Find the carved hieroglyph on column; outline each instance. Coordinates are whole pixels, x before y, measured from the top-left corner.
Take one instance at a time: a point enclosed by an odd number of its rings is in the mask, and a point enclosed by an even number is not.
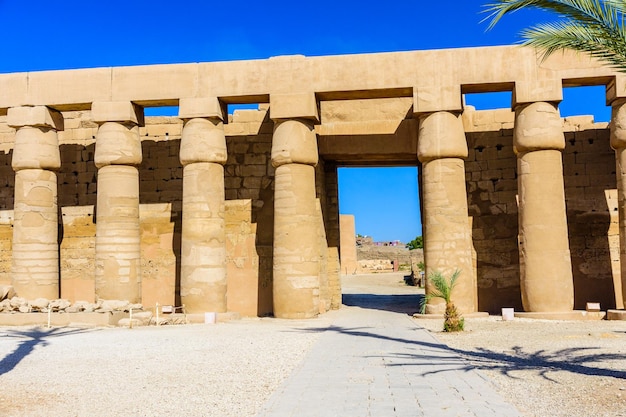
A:
[[[458,268],[460,275],[452,295],[452,300],[462,313],[472,313],[477,311],[477,289],[472,262],[472,249],[471,234],[468,217],[464,159],[469,155],[461,117],[455,113],[441,111],[423,115],[419,119],[418,157],[422,165],[422,179],[424,246],[424,256],[427,275],[434,271],[438,271],[448,277]],[[426,314],[443,313],[445,306],[442,299],[433,298],[426,307]],[[426,292],[432,291],[431,286],[427,285]]]
[[[572,271],[568,235],[564,190],[562,157],[561,153],[565,145],[561,119],[555,104],[543,102],[516,105],[515,112],[514,149],[517,155],[518,174],[519,216],[520,281],[523,306],[526,312],[550,312],[569,311],[573,309],[574,296]]]
[[[129,102],[93,102],[92,113],[95,122],[99,124],[96,140],[95,164],[98,169],[97,181],[95,285],[97,298],[106,299],[114,299],[127,300],[134,303],[141,302],[140,241],[139,206],[139,176],[137,166],[142,162],[142,153],[138,126],[143,123],[143,109]]]
[[[622,299],[626,299],[626,99],[620,99],[612,103],[611,136],[610,142],[612,147],[615,151],[616,159],[619,224],[620,248],[620,260],[622,292]]]
[[[225,208],[224,165],[227,159],[227,152],[223,121],[223,115],[217,98],[185,99],[180,101],[180,117],[185,120],[181,139],[180,160],[184,167],[183,182],[182,236],[181,249],[181,301],[191,313],[209,312],[225,312],[227,308],[227,297],[225,227],[224,212]]]
[[[58,112],[43,106],[9,108],[7,116],[7,124],[17,129],[11,167],[15,170],[15,192],[14,211],[13,250],[11,271],[12,283],[18,295],[28,299],[43,298],[54,299],[59,297],[59,256],[58,233],[57,180],[55,171],[61,167],[57,130],[63,130],[63,116]]]
[[[281,318],[310,318],[319,314],[320,245],[319,240],[319,217],[316,208],[315,169],[318,159],[317,138],[311,121],[302,119],[285,120],[279,117],[275,124],[271,154],[272,164],[276,169],[275,176],[275,211],[274,228],[273,287],[274,316]],[[272,98],[271,105],[272,118],[276,119],[276,107],[282,107]]]

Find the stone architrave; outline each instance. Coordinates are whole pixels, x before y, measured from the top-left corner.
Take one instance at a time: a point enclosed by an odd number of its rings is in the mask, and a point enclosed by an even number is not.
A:
[[[223,114],[217,98],[185,99],[180,101],[180,116],[184,121],[180,152],[180,160],[184,168],[183,179],[183,196],[181,254],[181,276],[180,289],[181,301],[189,313],[216,312],[227,312],[226,245],[225,222],[224,214],[225,210],[224,165],[227,159],[227,152],[223,121]]]
[[[626,299],[626,98],[620,98],[612,103],[612,115],[610,127],[610,132],[611,136],[610,140],[611,146],[615,150],[616,160],[617,188],[618,196],[619,231],[620,243],[620,259],[622,294],[622,299]]]
[[[563,176],[562,151],[565,145],[561,119],[556,105],[548,102],[535,102],[516,105],[515,109],[514,148],[517,158],[518,173],[520,276],[522,303],[526,312],[564,312],[573,310],[574,298],[573,279],[568,235]]]
[[[92,113],[94,120],[99,126],[96,138],[95,164],[98,169],[97,184],[95,270],[95,286],[96,296],[101,299],[127,300],[133,303],[139,303],[142,299],[140,261],[139,185],[139,175],[137,167],[142,161],[141,141],[139,135],[139,125],[143,123],[143,109],[130,102],[93,102]]]
[[[271,115],[276,119],[271,154],[272,164],[275,168],[274,248],[273,257],[273,300],[275,317],[296,319],[313,317],[319,315],[320,291],[320,266],[319,217],[316,207],[315,168],[318,162],[317,140],[312,121],[304,118],[292,119],[291,110],[300,107],[295,104],[314,97],[305,95],[299,96],[290,95],[279,99],[271,97]],[[306,107],[315,113],[316,107],[311,105]]]
[[[424,256],[427,276],[436,270],[449,278],[457,269],[461,272],[452,296],[452,300],[462,313],[473,313],[477,311],[477,288],[472,259],[472,243],[468,215],[464,159],[469,154],[461,117],[453,112],[440,111],[421,115],[419,120],[418,157],[422,165],[423,230],[424,234]],[[433,298],[426,307],[426,314],[441,314],[446,309],[442,299]],[[427,293],[433,290],[427,280]]]
[[[9,108],[7,116],[7,125],[17,128],[12,163],[12,167],[15,172],[14,228],[13,232],[11,276],[12,284],[18,296],[28,299],[44,298],[54,299],[59,297],[59,255],[58,232],[57,179],[56,171],[61,165],[57,131],[63,129],[63,116],[59,112],[43,106]]]

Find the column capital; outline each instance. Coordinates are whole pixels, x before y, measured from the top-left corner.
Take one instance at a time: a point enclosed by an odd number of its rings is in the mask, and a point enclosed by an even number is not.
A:
[[[318,103],[314,92],[305,92],[303,93],[275,94],[270,94],[270,118],[275,121],[293,119],[305,119],[312,120],[315,124],[320,122]]]
[[[27,126],[50,128],[58,131],[64,129],[64,122],[63,115],[58,111],[45,106],[22,106],[9,108],[7,114],[7,123],[10,127],[19,128]]]
[[[442,111],[461,112],[463,108],[461,90],[460,85],[455,85],[451,84],[449,85],[421,86],[413,88],[413,110],[414,116]]]
[[[220,101],[217,97],[203,97],[199,98],[181,98],[179,101],[179,118],[183,119],[204,118],[214,118],[223,121],[228,121],[224,114],[227,114],[226,105]]]
[[[461,116],[450,112],[442,111],[423,115],[419,118],[418,149],[417,148],[418,159],[423,163],[431,160],[445,158],[466,158],[468,155],[468,148]]]
[[[565,140],[563,132],[562,121],[556,104],[545,102],[536,102],[517,106],[515,110],[515,119],[513,143],[515,152],[517,153],[540,150],[563,150],[565,147]]]
[[[514,109],[520,105],[536,102],[545,102],[560,103],[563,99],[562,80],[559,78],[545,78],[530,81],[524,80],[520,81],[516,81],[513,89],[512,102],[511,106]]]
[[[93,102],[91,108],[92,116],[95,123],[102,124],[108,122],[131,123],[140,126],[144,126],[144,113],[142,107],[134,103],[127,101],[103,101],[99,102]]]
[[[223,123],[219,118],[196,117],[191,119],[186,119],[184,125],[182,132],[180,146],[179,158],[182,165],[186,166],[193,163],[206,162],[212,162],[224,165],[227,160],[227,150],[226,141]]]
[[[612,101],[612,111],[610,127],[610,145],[615,150],[626,148],[626,98],[620,98]]]
[[[289,164],[302,164],[316,166],[318,162],[319,158],[317,142],[317,137],[312,123],[308,121],[298,120],[284,120],[275,124],[273,137],[272,141],[271,156],[272,165],[276,168],[282,165]]]

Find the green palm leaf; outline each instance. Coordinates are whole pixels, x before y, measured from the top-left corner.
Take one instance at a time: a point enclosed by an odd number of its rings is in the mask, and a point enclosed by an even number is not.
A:
[[[523,44],[537,48],[542,54],[542,60],[558,50],[568,49],[587,53],[621,71],[626,72],[626,30],[624,24],[624,20],[626,13],[626,0],[501,0],[496,2],[486,4],[484,11],[489,14],[485,20],[491,20],[488,27],[490,29],[506,15],[525,8],[533,8],[553,12],[561,18],[559,22],[539,24],[525,30],[520,34],[524,40]]]
[[[426,306],[431,299],[438,298],[443,299],[447,304],[451,302],[451,295],[460,274],[460,270],[455,270],[449,281],[440,271],[434,271],[429,274],[428,279],[431,286],[431,291],[421,300],[420,310],[422,314],[424,314]]]

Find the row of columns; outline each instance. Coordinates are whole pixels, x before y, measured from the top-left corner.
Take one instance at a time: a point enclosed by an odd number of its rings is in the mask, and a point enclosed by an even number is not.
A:
[[[226,296],[225,201],[224,168],[227,158],[222,106],[217,98],[180,99],[179,115],[184,121],[179,158],[183,167],[183,206],[180,297],[189,312],[225,312],[227,308]],[[318,162],[317,140],[311,120],[293,118],[277,118],[272,149],[272,164],[276,169],[275,178],[274,301],[274,316],[288,318],[305,318],[314,316],[331,307],[330,299],[320,301],[320,287],[328,295],[328,281],[323,264],[328,257],[327,246],[320,243],[325,238],[315,186],[315,167]],[[95,164],[98,169],[96,217],[95,290],[99,298],[141,302],[141,274],[138,165],[143,161],[138,127],[143,125],[143,109],[129,102],[93,102],[91,115],[99,127],[96,138]],[[12,166],[16,173],[12,280],[18,295],[31,299],[42,297],[53,299],[59,297],[59,267],[57,181],[55,170],[61,168],[57,131],[63,129],[63,117],[58,111],[42,106],[9,108],[8,125],[17,128]]]
[[[320,211],[316,202],[315,169],[319,159],[314,125],[318,114],[313,94],[273,100],[270,110],[275,124],[271,155],[275,173],[273,288],[274,312],[278,318],[308,318],[320,313],[320,293],[326,292],[322,265],[327,254],[320,242]],[[526,312],[569,311],[573,309],[573,285],[566,216],[561,152],[565,145],[558,108],[550,101],[519,104],[515,109],[514,147],[518,165],[519,233],[522,302]],[[180,100],[180,117],[184,120],[180,156],[183,167],[183,215],[181,261],[181,298],[190,311],[226,311],[226,265],[224,207],[224,165],[227,157],[222,108],[217,98]],[[95,159],[98,172],[95,291],[100,298],[141,301],[139,210],[139,176],[137,167],[142,161],[139,126],[143,124],[143,109],[129,102],[92,103],[93,118],[98,124]],[[12,277],[17,293],[27,298],[56,298],[59,294],[58,223],[56,171],[60,166],[57,131],[64,129],[61,113],[43,106],[9,108],[8,123],[17,129],[12,165],[16,173]],[[433,111],[419,115],[418,157],[422,165],[423,220],[427,274],[436,270],[448,274],[461,269],[461,277],[454,293],[455,303],[465,314],[478,310],[476,277],[473,268],[471,229],[468,218],[464,160],[469,152],[459,111]],[[626,272],[626,211],[625,207],[626,183],[626,105],[620,100],[614,104],[611,142],[617,156],[622,268]],[[444,306],[435,302],[427,306],[427,313],[440,313]]]
[[[520,103],[515,107],[514,148],[517,158],[519,213],[520,282],[523,308],[528,312],[561,312],[572,311],[574,304],[573,280],[567,226],[561,151],[566,147],[559,113],[555,104],[547,102]],[[425,246],[424,253],[427,276],[435,270],[449,276],[457,269],[461,273],[453,294],[454,302],[464,314],[478,311],[477,286],[472,259],[471,227],[468,216],[464,160],[469,154],[460,112],[439,111],[419,115],[418,157],[422,165],[423,226]],[[426,307],[426,314],[441,314],[445,306],[441,299],[433,298]],[[427,293],[435,290],[427,284]],[[622,234],[626,236],[626,227]]]
[[[191,312],[211,311],[226,312],[226,267],[224,205],[224,176],[223,165],[226,161],[226,144],[222,121],[223,113],[217,99],[188,99],[180,102],[181,116],[185,121],[181,143],[180,159],[184,168],[183,189],[183,213],[181,263],[181,298]],[[92,115],[98,127],[94,160],[98,173],[96,216],[95,291],[98,298],[128,300],[134,303],[141,302],[141,270],[139,204],[139,173],[137,167],[143,160],[138,126],[143,125],[143,109],[129,102],[93,102]],[[59,261],[57,183],[56,171],[61,165],[57,131],[63,129],[63,117],[58,111],[42,106],[10,108],[7,115],[8,124],[17,129],[12,164],[16,173],[12,270],[12,284],[20,296],[30,299],[42,297],[54,299],[59,297]]]

